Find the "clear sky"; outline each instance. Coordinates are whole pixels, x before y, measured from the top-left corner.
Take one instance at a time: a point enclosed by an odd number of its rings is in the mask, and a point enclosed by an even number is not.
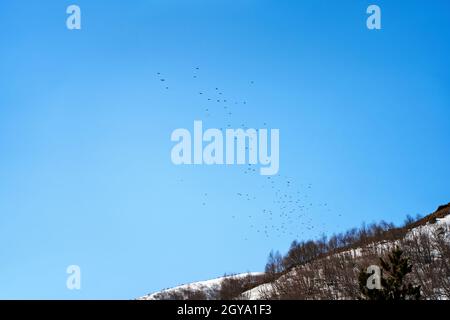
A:
[[[439,205],[450,201],[450,151],[448,122],[450,118],[450,2],[446,0],[384,1],[176,0],[40,1],[4,0],[0,2],[0,298],[56,298],[61,299],[98,298],[131,299],[162,288],[232,273],[263,270],[270,249],[287,250],[292,240],[314,238],[380,219],[400,223],[407,214],[430,213]],[[202,120],[206,128],[280,128],[280,175],[269,179],[241,166],[174,166],[170,160],[171,132],[178,127],[192,130],[193,120]],[[372,32],[366,28],[366,7],[374,2],[382,9],[382,30]],[[69,31],[66,27],[66,6],[75,3],[82,8],[82,30]],[[66,289],[66,267],[79,264],[82,274],[81,291]]]

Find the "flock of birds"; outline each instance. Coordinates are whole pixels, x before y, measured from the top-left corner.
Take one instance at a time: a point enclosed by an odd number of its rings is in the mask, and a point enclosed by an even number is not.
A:
[[[312,188],[312,184],[302,185],[304,184],[296,185],[293,181],[294,178],[282,175],[265,177],[259,188],[252,188],[252,190],[261,190],[261,194],[255,196],[255,192],[251,193],[237,193],[237,196],[243,201],[251,201],[255,202],[254,207],[261,206],[256,213],[247,215],[249,225],[250,229],[267,238],[287,236],[298,239],[303,239],[302,233],[306,232],[317,235],[326,233],[326,224],[320,224],[312,218],[313,212],[320,210],[321,213],[329,213],[331,210],[327,203],[315,203],[309,195]],[[232,219],[237,219],[240,217],[236,215]]]
[[[332,211],[327,203],[315,203],[309,195],[313,187],[313,184],[296,184],[294,178],[282,175],[274,176],[260,176],[260,185],[258,189],[252,184],[251,191],[245,190],[236,193],[237,201],[253,202],[251,208],[258,208],[248,214],[238,213],[231,215],[231,219],[242,224],[244,218],[250,229],[256,234],[267,238],[287,236],[303,239],[302,233],[307,232],[309,238],[312,234],[319,236],[327,233],[327,224],[313,221],[312,212],[328,213]],[[209,106],[203,108],[205,119],[216,115],[226,119],[226,128],[231,128],[232,124],[236,122],[234,116],[234,108],[247,104],[247,100],[230,99],[218,86],[208,90],[200,90],[196,93],[204,99],[204,103]],[[244,175],[259,175],[259,169],[257,165],[248,164],[242,168]],[[166,79],[158,71],[156,75],[166,91],[170,89]],[[202,193],[201,206],[207,206],[209,197],[208,193]],[[195,66],[192,78],[199,79],[200,68]],[[239,127],[245,130],[249,128],[243,121]],[[243,240],[248,241],[250,235],[246,235]],[[254,85],[254,81],[250,81],[248,85]],[[263,127],[267,128],[267,123],[263,122]],[[179,182],[184,181],[180,178]]]

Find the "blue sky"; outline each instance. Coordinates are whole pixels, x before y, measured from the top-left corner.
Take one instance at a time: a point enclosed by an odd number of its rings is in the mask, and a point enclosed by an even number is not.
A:
[[[83,299],[100,298],[129,299],[166,287],[230,273],[262,270],[270,249],[287,250],[291,241],[318,237],[368,222],[384,220],[400,223],[407,214],[425,214],[450,201],[449,132],[450,104],[449,52],[450,46],[449,1],[277,1],[273,0],[215,1],[200,0],[108,1],[17,1],[0,2],[0,244],[0,298]],[[173,166],[170,157],[170,133],[177,128],[192,128],[194,120],[202,120],[205,127],[280,128],[280,175],[269,179],[238,166]],[[65,27],[66,7],[74,2],[82,9],[82,30],[70,31]],[[374,2],[382,9],[382,31],[369,31],[366,27],[366,7]],[[66,267],[73,264],[81,266],[82,290],[66,289]],[[216,103],[217,87],[227,103]],[[296,207],[285,200],[298,201],[303,207]],[[232,115],[224,111],[227,104]]]

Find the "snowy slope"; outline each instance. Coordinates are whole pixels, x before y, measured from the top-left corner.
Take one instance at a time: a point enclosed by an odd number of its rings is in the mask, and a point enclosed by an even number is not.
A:
[[[215,279],[190,283],[157,292],[140,297],[138,300],[150,300],[171,299],[175,298],[179,299],[187,298],[187,292],[199,291],[203,293],[207,299],[214,299],[215,295],[220,288],[223,281],[230,278],[243,278],[247,276],[261,276],[265,273],[257,272],[220,277]],[[425,233],[429,235],[437,235],[442,236],[450,242],[450,204],[441,209],[441,207],[434,213],[423,219],[434,217],[435,220],[427,220],[435,223],[420,221],[415,226],[407,232],[405,238],[407,239],[418,233]],[[263,299],[264,295],[274,289],[273,283],[267,283],[258,286],[241,294],[240,298],[244,299],[253,300]],[[391,242],[387,241],[374,243],[369,246],[378,250],[383,251],[396,245],[398,241]],[[350,253],[355,258],[361,256],[362,252],[365,248],[355,248],[338,254]],[[294,277],[297,268],[295,268],[278,278],[275,282],[280,281]]]
[[[213,292],[219,289],[221,284],[224,279],[233,278],[242,278],[248,276],[259,276],[264,274],[261,272],[253,272],[251,273],[245,273],[217,278],[209,280],[202,281],[181,285],[173,288],[167,289],[147,295],[138,298],[138,300],[158,300],[169,294],[175,293],[182,294],[184,290],[190,290],[201,291],[207,294],[208,297],[208,292]]]
[[[450,243],[450,214],[442,218],[437,218],[435,224],[428,223],[425,225],[419,226],[410,230],[406,235],[406,238],[418,233],[426,233],[430,235],[434,234],[439,233],[445,237]],[[244,299],[253,300],[259,300],[263,298],[264,294],[273,289],[273,285],[270,283],[268,284],[263,284],[245,292],[240,296]],[[379,247],[393,247],[396,243],[389,243],[386,242],[374,244],[374,246]],[[348,252],[352,254],[352,256],[357,257],[361,252],[361,248],[357,249],[353,249]],[[286,274],[281,277],[283,278],[288,278],[297,270],[293,269],[293,270]]]

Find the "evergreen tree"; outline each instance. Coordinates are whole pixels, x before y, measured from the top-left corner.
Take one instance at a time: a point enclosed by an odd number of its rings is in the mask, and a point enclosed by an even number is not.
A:
[[[409,258],[402,258],[403,252],[398,246],[388,256],[388,262],[380,257],[380,264],[382,271],[381,280],[380,278],[381,289],[369,289],[367,286],[367,281],[371,275],[365,272],[365,270],[361,270],[359,277],[359,286],[363,299],[370,300],[419,300],[421,296],[420,290],[420,286],[415,286],[410,283],[406,283],[406,277],[412,270],[412,266],[409,262]]]

